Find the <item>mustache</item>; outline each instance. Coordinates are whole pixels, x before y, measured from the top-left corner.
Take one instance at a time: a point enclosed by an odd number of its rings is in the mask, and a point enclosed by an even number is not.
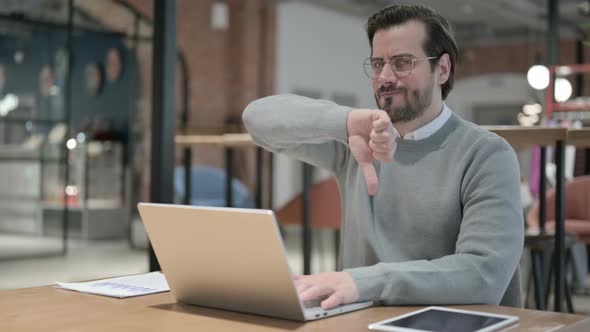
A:
[[[394,85],[383,85],[385,86],[381,86],[378,90],[378,93],[379,95],[386,92],[406,92],[407,90],[406,88],[393,86]]]

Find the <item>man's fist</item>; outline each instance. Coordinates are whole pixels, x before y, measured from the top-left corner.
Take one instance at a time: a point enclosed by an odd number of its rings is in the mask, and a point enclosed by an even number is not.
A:
[[[364,175],[367,185],[369,195],[375,195],[378,190],[378,178],[373,163],[376,160],[387,162],[392,161],[396,146],[395,138],[399,136],[397,131],[392,124],[390,118],[386,112],[381,110],[365,109],[357,109],[350,112],[347,120],[348,138],[349,147],[355,159],[358,163]]]

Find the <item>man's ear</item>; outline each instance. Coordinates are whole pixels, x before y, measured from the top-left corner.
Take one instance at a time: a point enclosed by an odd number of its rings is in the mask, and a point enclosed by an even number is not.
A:
[[[449,55],[446,53],[439,58],[438,64],[439,68],[438,77],[438,84],[442,85],[443,84],[448,80],[450,74],[451,68],[451,64]]]

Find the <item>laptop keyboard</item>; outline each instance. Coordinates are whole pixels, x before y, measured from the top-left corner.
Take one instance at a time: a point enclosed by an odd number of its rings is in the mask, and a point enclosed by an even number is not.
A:
[[[308,315],[312,315],[316,317],[327,315],[327,314],[326,310],[322,309],[320,305],[322,300],[314,300],[310,301],[303,302],[304,310]]]
[[[315,300],[307,301],[303,302],[303,305],[305,309],[318,308],[320,307],[322,299],[316,299]]]

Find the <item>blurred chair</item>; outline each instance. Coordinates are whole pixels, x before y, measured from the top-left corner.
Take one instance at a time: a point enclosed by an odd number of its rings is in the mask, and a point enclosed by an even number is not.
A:
[[[574,235],[578,241],[590,244],[590,176],[582,176],[572,179],[574,180],[565,184],[565,229],[566,233]],[[549,190],[546,195],[546,222],[545,226],[547,231],[554,231],[555,227],[555,190]],[[527,214],[526,222],[529,230],[539,229],[538,221],[539,219],[539,204],[537,203],[531,208]]]
[[[193,165],[191,171],[191,190],[190,205],[222,207],[226,206],[225,194],[226,174],[223,170],[212,167],[200,165]],[[232,181],[232,207],[254,208],[254,202],[250,193],[246,186],[235,177]],[[184,179],[185,173],[185,169],[181,166],[177,166],[174,171],[174,190],[176,202],[182,202],[185,195],[185,183]]]
[[[341,203],[340,193],[336,179],[333,177],[311,185],[310,192],[310,201],[309,222],[311,229],[331,229],[335,231],[335,240],[336,266],[339,249],[339,241],[342,218]],[[300,193],[281,208],[275,211],[279,224],[283,225],[290,224],[294,224],[301,225],[303,221],[302,209],[303,203],[303,194]]]
[[[573,269],[576,276],[574,279],[579,287],[576,288],[584,288],[586,283],[586,278],[588,270],[586,246],[575,244],[576,241],[580,243],[590,244],[590,176],[575,177],[572,181],[565,184],[565,219],[566,245],[566,264]],[[534,264],[540,264],[541,260],[540,256],[542,252],[553,247],[553,237],[549,236],[542,241],[543,234],[538,237],[527,236],[535,239],[535,241],[526,241],[532,244],[528,246],[531,250],[533,269],[539,271],[540,268]],[[552,235],[555,229],[555,190],[549,190],[546,195],[546,220],[545,229]],[[539,230],[539,205],[537,202],[527,213],[526,221],[528,233],[534,232]],[[552,272],[550,268],[545,299],[547,297],[551,283]],[[571,299],[567,299],[571,282],[567,282],[566,291],[566,300],[571,301]],[[550,266],[552,266],[552,256]]]

